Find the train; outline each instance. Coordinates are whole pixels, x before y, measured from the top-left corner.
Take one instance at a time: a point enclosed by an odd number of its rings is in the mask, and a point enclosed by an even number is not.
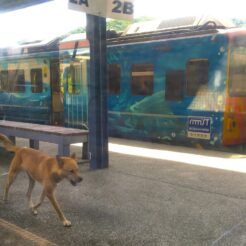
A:
[[[149,31],[149,27],[134,24],[125,32],[120,34],[114,33],[107,38],[108,116],[108,130],[109,136],[178,144],[196,144],[221,149],[225,147],[245,146],[246,142],[246,29],[228,26],[217,20],[199,20],[192,18],[173,21],[162,21]],[[88,102],[89,64],[90,58],[89,43],[84,34],[77,34],[63,38],[25,43],[13,47],[0,49],[0,119],[48,124],[63,125],[70,127],[88,129]]]

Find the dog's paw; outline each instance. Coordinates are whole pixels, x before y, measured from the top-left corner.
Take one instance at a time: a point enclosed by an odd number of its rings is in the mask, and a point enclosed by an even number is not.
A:
[[[6,202],[7,202],[8,198],[8,194],[6,193],[4,193],[3,197],[3,201]]]
[[[32,208],[31,207],[31,211],[33,215],[37,215],[38,213],[38,211],[36,209]]]
[[[64,220],[63,223],[64,227],[70,227],[72,225],[70,221],[68,220]]]

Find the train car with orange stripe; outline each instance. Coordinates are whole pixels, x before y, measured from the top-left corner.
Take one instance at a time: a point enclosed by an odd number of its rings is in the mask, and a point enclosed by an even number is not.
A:
[[[229,43],[228,52],[228,61],[227,74],[226,87],[225,96],[226,94],[225,104],[223,124],[223,145],[245,144],[246,140],[246,30],[235,30],[227,33]]]
[[[216,20],[197,20],[191,18],[183,20],[155,23],[155,31],[135,24],[124,33],[114,35],[107,39],[108,94],[108,131],[110,136],[189,145],[198,144],[214,148],[241,147],[246,145],[246,29],[233,27]],[[88,94],[90,50],[89,43],[85,35],[77,34],[69,36],[62,40],[56,40],[46,43],[21,45],[15,55],[10,49],[0,50],[0,115],[3,119],[65,125],[69,127],[88,128]]]
[[[124,33],[117,37],[108,39],[108,50],[107,54],[108,66],[108,113],[109,135],[114,136],[180,144],[199,144],[212,147],[234,146],[245,145],[246,141],[246,30],[232,27],[225,26],[216,20],[207,20],[196,25],[186,26],[176,27],[167,27],[165,22],[160,23],[159,28],[153,31],[149,31],[135,24],[129,28],[130,32]],[[76,106],[75,100],[76,94],[64,92],[70,99],[65,107],[69,108],[70,114]],[[83,120],[79,118],[66,117],[66,123],[70,126],[75,126]],[[77,47],[75,40],[72,47]]]
[[[109,47],[108,61],[109,65],[109,122],[112,124],[110,130],[112,134],[125,136],[126,135],[153,140],[167,141],[175,143],[199,143],[204,145],[215,146],[244,145],[246,140],[246,29],[215,29],[199,30],[185,33],[179,32],[159,34],[153,40],[145,34],[145,38],[136,37],[126,40],[112,41]]]

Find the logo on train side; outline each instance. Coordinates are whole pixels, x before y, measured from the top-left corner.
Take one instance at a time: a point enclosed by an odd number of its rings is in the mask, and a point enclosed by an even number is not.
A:
[[[90,14],[114,19],[131,20],[133,19],[134,9],[134,0],[69,0],[68,5],[70,9],[76,10]]]
[[[211,118],[209,117],[188,117],[187,130],[187,136],[190,138],[206,139],[209,140],[211,136]]]

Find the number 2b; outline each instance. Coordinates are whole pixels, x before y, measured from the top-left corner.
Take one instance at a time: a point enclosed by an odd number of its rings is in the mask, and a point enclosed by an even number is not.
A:
[[[131,2],[126,1],[114,0],[113,3],[114,7],[115,6],[112,10],[113,13],[121,13],[125,14],[132,15],[134,11],[133,7],[133,3]]]

